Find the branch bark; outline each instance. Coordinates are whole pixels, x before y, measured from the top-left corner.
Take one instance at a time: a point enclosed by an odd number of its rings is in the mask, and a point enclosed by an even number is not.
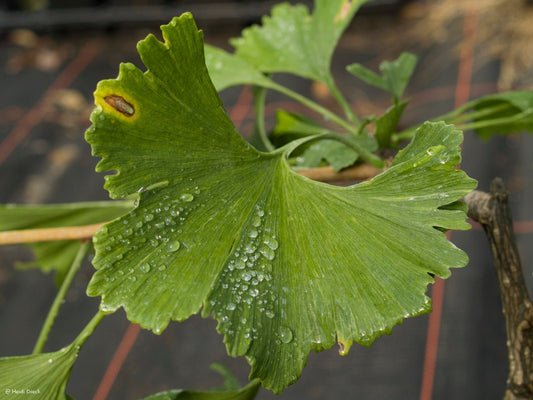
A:
[[[325,182],[339,182],[343,181],[366,180],[375,176],[384,171],[385,170],[376,168],[368,164],[364,163],[365,164],[359,164],[342,170],[337,172],[330,166],[298,170],[299,174],[316,181]]]
[[[52,228],[34,229],[20,230],[0,232],[0,245],[29,243],[64,240],[79,240],[90,239],[105,223],[99,223],[97,224],[87,225],[81,226]]]
[[[464,198],[469,207],[469,216],[483,226],[489,240],[499,283],[503,309],[506,321],[507,341],[509,364],[509,372],[504,400],[533,400],[533,305],[528,293],[525,283],[520,259],[513,230],[513,224],[508,199],[508,193],[502,180],[498,178],[491,183],[491,193],[473,191]]]

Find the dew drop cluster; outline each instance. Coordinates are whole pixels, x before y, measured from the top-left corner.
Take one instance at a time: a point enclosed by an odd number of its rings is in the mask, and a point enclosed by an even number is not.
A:
[[[191,213],[203,204],[198,199],[201,191],[197,186],[179,193],[174,197],[160,193],[160,189],[153,189],[143,202],[140,207],[133,210],[110,227],[104,226],[100,234],[96,235],[94,239],[99,251],[98,257],[104,265],[103,270],[107,271],[105,281],[112,282],[120,278],[134,282],[155,272],[159,273],[162,280],[167,278],[167,270],[177,255],[186,248],[186,244],[180,238],[183,224]],[[152,201],[158,198],[162,201]]]
[[[233,335],[235,331],[245,329],[244,337],[249,340],[258,338],[258,331],[256,327],[246,328],[252,322],[240,316],[253,315],[258,311],[268,319],[273,319],[276,315],[280,300],[273,285],[273,263],[276,258],[279,244],[275,236],[269,227],[265,226],[265,213],[262,207],[258,206],[254,209],[247,225],[247,230],[242,234],[240,239],[229,258],[220,276],[217,292],[219,297],[210,301],[211,305],[215,311],[215,315],[221,323],[226,334]]]

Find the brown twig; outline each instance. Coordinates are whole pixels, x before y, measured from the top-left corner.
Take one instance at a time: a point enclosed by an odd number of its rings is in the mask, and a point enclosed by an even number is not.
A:
[[[533,400],[533,305],[527,291],[525,283],[520,259],[514,234],[510,208],[508,202],[508,193],[502,180],[497,178],[491,183],[491,194],[477,191],[472,192],[464,198],[469,206],[469,216],[483,226],[490,243],[499,283],[503,309],[506,321],[507,341],[509,361],[509,372],[504,400]]]
[[[0,245],[27,243],[64,240],[81,240],[91,238],[104,223],[100,223],[90,225],[70,227],[47,228],[41,229],[32,229],[0,232]]]
[[[358,164],[358,165],[344,169],[338,172],[335,171],[331,166],[321,167],[300,170],[296,171],[300,174],[313,180],[324,182],[338,182],[343,181],[364,180],[372,178],[383,171],[368,164]]]

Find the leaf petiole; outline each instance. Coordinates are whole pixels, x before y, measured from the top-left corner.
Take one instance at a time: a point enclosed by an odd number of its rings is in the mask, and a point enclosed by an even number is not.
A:
[[[264,117],[265,113],[265,101],[266,93],[267,89],[263,87],[255,87],[252,89],[254,94],[253,99],[255,114],[255,129],[256,129],[260,139],[266,150],[270,152],[275,150],[275,148],[267,136],[265,128],[265,121]]]
[[[39,354],[42,352],[52,326],[54,322],[67,291],[80,267],[83,260],[87,254],[91,246],[91,241],[84,241],[81,245],[76,256],[71,265],[65,278],[62,283],[60,288],[49,311],[33,350],[32,354]]]
[[[103,318],[107,313],[99,309],[97,312],[76,338],[73,343],[76,347],[77,346],[81,347],[99,324]]]
[[[358,133],[357,127],[351,124],[340,117],[334,113],[313,101],[306,97],[283,86],[276,83],[273,83],[271,87],[275,90],[297,101],[320,114],[326,119],[331,121],[343,128],[348,132],[356,134]]]
[[[493,119],[487,120],[477,121],[462,125],[457,126],[461,129],[466,130],[483,128],[492,126],[497,125],[501,125],[508,124],[519,121],[523,118],[528,116],[532,114],[533,110],[526,110],[526,111],[516,114],[512,116]]]
[[[356,126],[360,125],[360,122],[350,105],[346,99],[338,88],[333,79],[334,78],[330,78],[327,85],[332,95],[336,100],[343,110],[347,118]],[[361,131],[361,129],[358,130]]]
[[[439,121],[443,121],[447,123],[456,125],[458,129],[467,130],[476,129],[488,127],[496,125],[501,125],[515,122],[533,113],[529,109],[520,113],[510,116],[490,119],[486,117],[482,120],[461,124],[462,122],[490,116],[492,114],[504,111],[512,108],[507,104],[503,104],[489,108],[469,113],[461,114],[470,107],[462,107],[460,113],[454,112],[449,113],[431,120],[432,122]],[[404,140],[412,139],[418,126],[414,126],[391,136],[393,140],[397,142]]]
[[[454,118],[449,119],[441,117],[441,119],[447,122],[454,124],[458,124],[458,123],[470,120],[475,120],[479,118],[488,116],[492,114],[507,110],[513,108],[509,104],[505,103],[503,104],[467,113],[461,114]]]

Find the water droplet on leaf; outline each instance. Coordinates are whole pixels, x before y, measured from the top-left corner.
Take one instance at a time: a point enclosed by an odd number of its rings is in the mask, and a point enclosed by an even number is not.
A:
[[[293,333],[291,329],[287,327],[282,327],[280,330],[279,337],[282,343],[286,344],[290,343],[293,339]]]
[[[171,241],[167,246],[167,250],[170,252],[174,252],[178,251],[181,245],[179,241],[175,240],[177,241]]]
[[[151,268],[150,264],[146,263],[142,263],[144,264],[141,264],[140,268],[142,272],[146,273],[150,272]]]
[[[180,196],[180,199],[186,202],[192,202],[194,200],[194,196],[192,194],[188,193],[185,193]]]
[[[146,215],[144,218],[146,222],[152,221],[154,218],[153,214],[149,214],[151,213],[147,214]]]

